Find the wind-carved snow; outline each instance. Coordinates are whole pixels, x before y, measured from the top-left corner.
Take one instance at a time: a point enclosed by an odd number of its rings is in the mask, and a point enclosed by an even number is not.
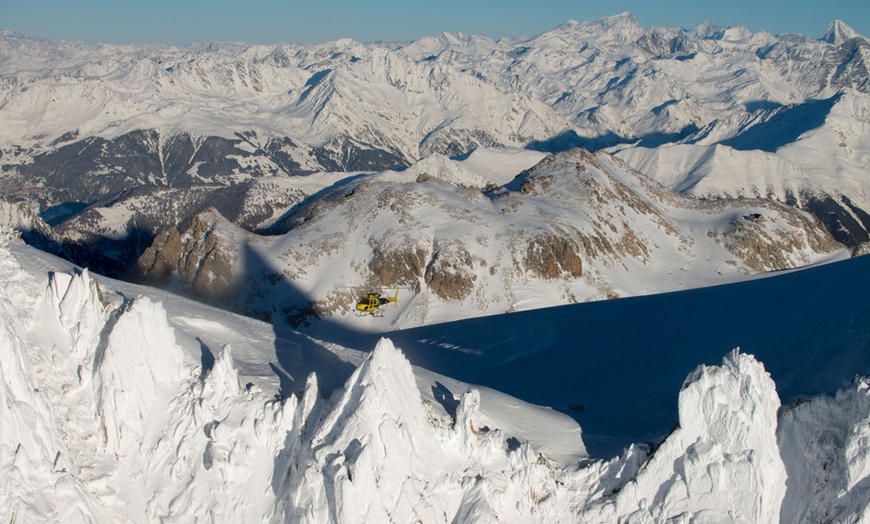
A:
[[[0,512],[20,521],[169,522],[210,521],[409,521],[440,522],[503,521],[658,522],[669,519],[757,522],[812,522],[824,517],[845,522],[865,515],[870,495],[865,483],[870,469],[870,395],[863,379],[833,397],[819,397],[790,408],[778,419],[779,401],[773,381],[754,357],[733,350],[718,366],[702,366],[688,376],[679,396],[679,425],[654,448],[641,443],[608,461],[581,458],[564,467],[494,425],[475,387],[461,394],[447,413],[421,396],[416,371],[390,340],[382,339],[338,391],[324,398],[312,373],[299,393],[277,398],[254,383],[243,386],[229,344],[197,355],[182,347],[161,303],[145,296],[130,296],[98,283],[89,272],[51,274],[42,284],[25,272],[4,245],[0,250],[0,331],[2,431],[0,435]]]
[[[292,521],[386,521],[393,517],[429,522],[443,520],[443,516],[456,512],[450,503],[433,495],[444,489],[446,458],[433,428],[427,424],[427,413],[417,391],[411,366],[389,341],[384,340],[350,378],[341,397],[322,420],[311,436],[296,463],[306,474],[294,478],[289,484],[289,503],[285,508],[285,517]]]
[[[26,331],[34,322],[33,307],[36,303],[38,284],[31,280],[12,257],[6,245],[9,241],[9,231],[3,228],[0,232],[0,275],[4,284],[0,289],[0,394],[0,498],[0,511],[6,518],[17,521],[85,521],[93,520],[110,521],[114,513],[105,509],[100,501],[80,483],[73,469],[74,465],[55,417],[56,410],[55,401],[48,393],[39,379],[40,372],[35,360],[46,355],[36,354]]]
[[[661,522],[676,518],[688,521],[779,522],[780,505],[786,490],[786,471],[778,451],[776,433],[779,402],[773,382],[760,363],[751,356],[740,354],[736,349],[717,367],[702,366],[688,377],[679,397],[679,425],[655,451],[633,481],[626,484],[610,504],[603,507],[602,516],[612,511],[613,516],[639,522]]]
[[[94,386],[98,413],[105,429],[106,450],[110,453],[120,454],[122,450],[138,446],[146,423],[161,394],[180,381],[183,356],[180,349],[175,343],[174,335],[166,320],[162,306],[143,297],[136,300],[122,312],[107,339],[104,351],[95,358]]]
[[[820,397],[793,407],[782,415],[778,431],[780,446],[788,475],[788,490],[782,505],[782,522],[806,523],[824,521],[838,522],[865,521],[870,515],[870,486],[867,481],[870,473],[870,389],[866,377],[856,379],[852,385],[839,391],[835,397]],[[821,484],[829,489],[818,489]]]

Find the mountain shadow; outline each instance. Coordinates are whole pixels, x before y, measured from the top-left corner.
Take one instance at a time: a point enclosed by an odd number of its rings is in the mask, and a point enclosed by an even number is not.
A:
[[[564,306],[472,319],[381,334],[356,335],[353,339],[334,340],[344,346],[364,350],[372,348],[381,336],[388,336],[413,364],[467,383],[488,387],[534,404],[552,407],[574,418],[582,427],[584,443],[593,457],[612,457],[634,442],[657,442],[678,419],[677,397],[685,379],[699,364],[717,365],[734,347],[758,357],[774,380],[784,407],[808,396],[833,393],[859,375],[870,374],[870,303],[865,299],[870,293],[870,256],[747,282],[680,292]]]
[[[59,235],[45,233],[36,229],[21,231],[21,239],[30,246],[67,260],[81,267],[86,267],[98,274],[122,280],[132,280],[136,260],[155,237],[150,231],[136,227],[130,227],[126,237],[118,240],[102,237],[96,237],[90,240],[71,240]]]
[[[618,145],[633,143],[634,140],[627,139],[616,134],[611,131],[599,137],[583,137],[579,135],[573,130],[567,130],[556,136],[545,140],[535,140],[526,145],[526,149],[548,153],[555,153],[564,152],[576,148],[580,148],[592,152]]]
[[[555,137],[545,140],[536,140],[529,143],[526,149],[548,153],[557,153],[579,148],[594,152],[616,146],[632,144],[642,147],[653,148],[669,143],[680,141],[698,132],[700,128],[694,124],[689,124],[678,132],[661,132],[651,133],[637,137],[624,137],[610,131],[598,137],[582,137],[573,130],[565,131]]]
[[[775,153],[778,149],[794,142],[804,133],[822,126],[834,105],[841,99],[843,93],[838,93],[830,98],[819,100],[811,100],[801,104],[784,107],[776,111],[770,119],[752,126],[737,136],[720,142],[737,150],[759,150],[771,153]]]
[[[293,327],[301,328],[314,322],[327,326],[324,331],[334,333],[340,339],[354,339],[361,334],[318,315],[310,297],[300,290],[292,281],[277,277],[282,273],[250,247],[243,248],[241,273],[249,278],[241,282],[233,296],[244,299],[246,294],[253,293],[263,306],[259,308],[236,303],[234,308],[239,312],[271,323],[275,336],[275,362],[272,366],[280,381],[279,395],[285,397],[303,390],[308,376],[317,371],[318,388],[325,396],[343,386],[356,368],[354,364],[343,360]],[[257,287],[250,284],[262,278],[263,287]],[[373,345],[364,351],[371,352]]]

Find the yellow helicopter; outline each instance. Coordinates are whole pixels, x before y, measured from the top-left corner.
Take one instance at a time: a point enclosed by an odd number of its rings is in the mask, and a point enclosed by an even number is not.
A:
[[[393,296],[383,296],[378,292],[368,292],[365,296],[360,298],[356,304],[355,308],[357,317],[369,315],[375,317],[383,317],[383,312],[378,308],[391,302],[397,307],[398,295],[398,287]]]

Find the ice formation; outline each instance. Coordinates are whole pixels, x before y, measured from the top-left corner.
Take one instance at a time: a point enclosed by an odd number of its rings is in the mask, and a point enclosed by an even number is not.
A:
[[[184,351],[160,302],[145,296],[129,297],[103,289],[89,272],[50,274],[42,284],[28,274],[5,246],[0,248],[0,341],[0,515],[9,521],[118,522],[270,521],[315,522],[493,522],[536,521],[605,522],[782,522],[849,521],[866,518],[870,464],[870,395],[863,379],[833,397],[818,397],[778,414],[780,403],[773,381],[758,360],[735,349],[717,366],[701,366],[687,378],[679,396],[679,425],[655,447],[635,445],[613,460],[586,460],[562,467],[528,445],[487,424],[478,389],[463,392],[453,414],[444,415],[422,397],[415,380],[415,370],[389,339],[382,339],[341,388],[324,397],[313,373],[301,392],[277,399],[256,385],[243,385],[229,345],[222,346],[208,366]]]

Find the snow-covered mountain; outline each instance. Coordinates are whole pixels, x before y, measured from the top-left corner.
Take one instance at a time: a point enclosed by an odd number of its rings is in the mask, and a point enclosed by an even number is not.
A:
[[[608,400],[625,408],[651,402],[645,392],[673,386],[672,405],[663,411],[658,394],[648,411],[658,421],[678,413],[678,425],[651,444],[638,441],[613,458],[590,457],[584,444],[583,422],[490,389],[414,366],[389,339],[363,351],[317,340],[155,290],[96,276],[20,243],[4,230],[0,244],[0,423],[0,513],[14,521],[121,522],[256,521],[260,522],[395,521],[458,522],[502,521],[659,522],[671,519],[755,522],[859,521],[867,518],[870,396],[866,378],[850,379],[868,371],[866,285],[866,257],[760,281],[691,292],[692,313],[708,321],[697,327],[707,343],[671,353],[677,365],[649,365],[649,353],[664,350],[655,336],[615,354],[618,368],[576,367],[577,373],[609,379]],[[566,359],[534,358],[534,353],[566,338],[585,319],[658,325],[681,302],[676,295],[555,308],[546,315],[518,313],[507,317],[535,316],[544,337],[489,340],[500,345],[497,356],[483,338],[464,347],[453,343],[492,333],[491,319],[426,328],[432,338],[404,342],[412,354],[438,347],[439,361],[456,372],[475,373],[466,365],[480,354],[506,364],[518,359],[550,368],[543,376],[533,365],[515,385],[533,390],[583,384],[569,369],[587,359],[573,347],[562,347]],[[800,329],[771,335],[789,352],[769,352],[777,384],[758,359],[735,350],[689,373],[682,386],[672,380],[686,361],[706,361],[724,341],[723,334],[747,334],[744,328],[716,330],[723,306],[760,304],[761,323],[775,331],[777,289],[790,297],[796,289],[816,298],[805,303]],[[777,388],[781,379],[811,396],[782,408]],[[820,352],[843,365],[822,368],[799,365]],[[476,366],[482,380],[501,366]],[[814,396],[841,385],[837,395]],[[620,370],[637,380],[622,382]],[[582,421],[582,408],[577,404],[574,417]],[[724,303],[722,290],[735,295]]]
[[[328,171],[380,171],[409,165],[433,154],[454,156],[485,147],[524,147],[552,152],[574,147],[621,150],[632,166],[649,168],[663,145],[670,164],[688,168],[680,173],[652,169],[661,180],[696,179],[703,173],[717,173],[716,194],[772,196],[817,214],[839,241],[853,247],[869,239],[866,166],[868,155],[868,41],[837,20],[824,38],[756,33],[739,26],[724,28],[707,23],[693,29],[642,26],[629,13],[588,22],[570,22],[536,37],[495,40],[462,34],[446,34],[403,43],[361,43],[346,39],[313,46],[294,44],[255,45],[214,43],[184,47],[99,45],[45,41],[6,31],[0,33],[0,148],[5,196],[14,200],[38,201],[40,213],[53,225],[64,222],[68,237],[94,246],[106,234],[115,241],[138,233],[151,237],[196,215],[204,200],[224,199],[229,207],[243,208],[248,197],[244,190],[211,194],[223,188],[255,183],[256,179]],[[713,147],[746,159],[728,164],[739,171],[719,171],[716,163],[700,166],[691,163]],[[112,216],[104,208],[126,200],[138,212]],[[299,195],[276,195],[275,209],[290,207]],[[772,173],[753,167],[757,156],[779,167]],[[245,228],[258,226],[257,221],[226,217]]]
[[[137,261],[138,272],[152,282],[165,285],[175,282],[198,296],[265,319],[300,326],[321,318],[362,329],[381,328],[385,321],[398,328],[527,309],[727,283],[758,272],[786,269],[849,256],[810,215],[768,200],[701,200],[673,193],[608,154],[575,150],[548,156],[509,182],[489,179],[446,157],[430,157],[405,170],[358,176],[307,200],[271,227],[269,236],[259,236],[234,226],[213,209],[196,216],[186,228],[161,234]],[[373,289],[400,293],[399,307],[385,307],[385,319],[355,318],[353,307],[358,297]]]
[[[852,93],[841,93],[829,98],[781,107],[749,126],[741,134],[725,139],[717,133],[717,126],[711,127],[711,135],[695,140],[655,147],[632,147],[619,152],[619,156],[631,165],[679,192],[709,198],[743,196],[771,198],[810,211],[822,220],[836,238],[849,246],[857,247],[870,241],[867,231],[870,220],[866,167],[870,161],[870,98]]]
[[[567,23],[540,36],[499,39],[449,33],[410,42],[248,45],[216,43],[184,47],[59,44],[0,30],[0,516],[9,521],[528,522],[853,522],[869,520],[870,413],[867,257],[844,260],[869,248],[870,42],[838,20],[822,39],[752,32],[746,27],[647,28],[625,14],[594,21]],[[244,317],[156,289],[99,276],[93,268],[127,277],[134,261],[141,277],[247,313]],[[354,317],[351,310],[360,291],[396,289],[398,306],[384,306],[384,318]],[[87,271],[31,246],[89,264]]]

